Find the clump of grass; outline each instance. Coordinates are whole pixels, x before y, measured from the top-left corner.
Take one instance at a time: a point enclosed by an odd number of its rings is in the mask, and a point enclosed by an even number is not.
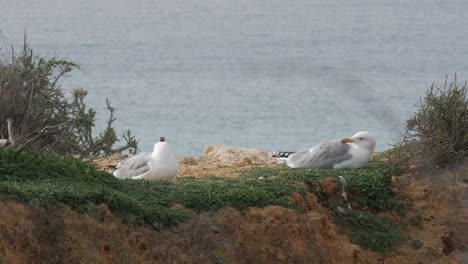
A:
[[[417,227],[421,229],[423,228],[423,218],[421,214],[416,214],[418,215],[415,215],[409,218],[408,223],[409,221],[409,224]]]
[[[428,89],[415,114],[406,123],[406,133],[404,141],[405,144],[417,142],[425,159],[429,160],[431,164],[448,163],[446,164],[455,163],[461,158],[468,154],[468,100],[467,96],[468,88],[466,81],[463,85],[458,84],[455,75],[455,80],[450,83],[446,80],[443,86],[439,86],[434,84]]]
[[[338,222],[345,234],[349,236],[351,242],[357,244],[363,248],[366,249],[379,252],[388,252],[392,251],[394,247],[401,243],[405,239],[401,234],[402,225],[389,218],[368,212],[362,212],[348,210],[338,217]]]
[[[276,176],[289,182],[302,182],[308,185],[311,192],[315,192],[316,196],[320,196],[316,187],[321,180],[327,178],[332,180],[339,184],[343,184],[339,179],[340,176],[344,178],[347,192],[359,194],[358,204],[362,207],[368,207],[377,210],[394,209],[398,204],[394,198],[394,194],[390,185],[390,172],[375,165],[366,168],[358,169],[336,170],[310,169],[267,168],[257,168],[242,172],[243,175],[249,177],[272,176]]]
[[[398,176],[404,173],[408,160],[412,157],[412,153],[409,151],[408,146],[406,147],[399,146],[395,146],[392,148],[384,151],[373,157],[372,161],[369,165],[370,167],[375,168],[381,171],[385,174],[389,176]]]

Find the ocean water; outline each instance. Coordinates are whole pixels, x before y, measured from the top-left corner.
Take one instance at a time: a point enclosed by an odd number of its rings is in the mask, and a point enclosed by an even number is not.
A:
[[[129,128],[139,138],[141,151],[149,151],[160,136],[166,136],[177,155],[201,155],[207,144],[225,144],[267,150],[298,150],[324,140],[349,136],[360,130],[368,130],[377,137],[377,150],[383,150],[399,140],[406,120],[410,117],[426,90],[433,82],[443,83],[446,74],[457,74],[460,81],[468,79],[468,1],[442,0],[296,0],[292,1],[268,0],[138,0],[134,1],[116,0],[87,1],[67,0],[1,0],[0,33],[3,41],[2,52],[8,45],[21,46],[25,30],[32,48],[41,56],[65,58],[79,64],[81,68],[62,81],[62,87],[67,90],[84,86],[88,91],[87,104],[98,112],[97,129],[102,131],[106,121],[105,98],[109,98],[116,111],[116,129],[120,133]]]

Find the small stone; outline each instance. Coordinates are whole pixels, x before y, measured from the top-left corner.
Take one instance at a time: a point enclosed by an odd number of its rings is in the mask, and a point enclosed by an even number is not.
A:
[[[224,260],[223,256],[215,256],[214,260],[214,264],[224,264]]]
[[[104,250],[106,251],[110,251],[110,245],[109,244],[105,244],[104,246]]]
[[[411,241],[411,247],[416,250],[420,249],[423,245],[423,244],[420,240],[416,239],[415,239]]]
[[[340,206],[337,206],[336,210],[337,212],[342,214],[345,213],[345,209]]]
[[[392,176],[391,179],[391,185],[393,189],[394,187],[394,190],[398,190],[399,185],[398,182],[397,178],[394,176]]]
[[[218,226],[214,225],[212,227],[211,225],[211,230],[215,233],[220,233],[220,228]]]

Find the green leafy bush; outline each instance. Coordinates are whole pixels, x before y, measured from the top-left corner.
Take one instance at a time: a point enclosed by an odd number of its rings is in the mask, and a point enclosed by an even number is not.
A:
[[[405,143],[409,143],[417,141],[422,153],[434,164],[441,163],[452,163],[456,162],[462,157],[468,155],[468,100],[467,96],[468,88],[466,81],[461,87],[457,82],[455,77],[455,80],[449,83],[446,81],[442,87],[433,84],[427,92],[413,117],[407,120]]]
[[[71,99],[66,98],[64,90],[60,86],[61,79],[79,66],[69,61],[53,58],[47,59],[34,55],[32,50],[27,46],[26,39],[19,55],[12,49],[11,54],[0,54],[0,138],[10,139],[10,144],[33,150],[61,154],[77,154],[85,156],[91,156],[101,154],[109,154],[126,150],[137,151],[137,141],[128,130],[123,137],[125,144],[121,147],[116,149],[113,145],[119,141],[112,126],[114,119],[114,110],[107,100],[107,105],[110,115],[106,130],[97,136],[93,136],[95,124],[95,110],[86,107],[84,100],[87,93],[84,89],[73,89]]]

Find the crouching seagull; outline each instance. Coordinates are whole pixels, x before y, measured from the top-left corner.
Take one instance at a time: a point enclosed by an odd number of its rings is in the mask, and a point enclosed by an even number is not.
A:
[[[376,142],[374,137],[368,131],[361,131],[349,138],[337,139],[323,142],[313,147],[294,153],[287,152],[287,157],[285,160],[288,166],[292,168],[310,168],[333,169],[346,169],[350,168],[354,169],[367,166],[368,162],[370,161],[375,148]]]
[[[170,179],[175,178],[179,170],[179,165],[176,159],[164,137],[161,137],[159,142],[154,145],[153,152],[143,152],[122,161],[118,164],[113,174],[116,177],[120,179]]]

